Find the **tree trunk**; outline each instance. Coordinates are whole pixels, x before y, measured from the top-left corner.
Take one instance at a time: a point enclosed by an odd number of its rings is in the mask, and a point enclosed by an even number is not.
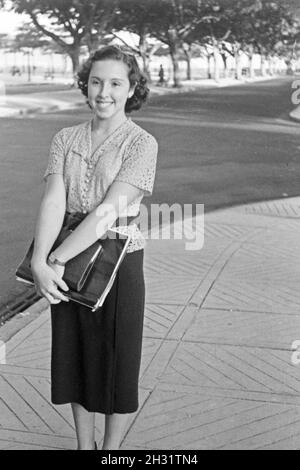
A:
[[[31,52],[27,51],[27,72],[28,82],[32,81],[31,80],[31,66],[30,57],[30,53]]]
[[[237,80],[241,80],[242,76],[241,65],[241,58],[238,50],[237,52],[236,50],[235,55],[235,66],[236,68],[235,73],[235,77]]]
[[[269,69],[269,75],[274,75],[275,71],[274,62],[272,57],[268,57],[267,61]]]
[[[68,51],[68,55],[70,56],[72,63],[73,75],[73,79],[74,81],[73,84],[74,87],[77,79],[77,75],[79,68],[79,56],[80,48],[81,47],[72,45]]]
[[[214,78],[216,82],[219,82],[220,77],[220,73],[218,61],[219,57],[219,50],[216,43],[215,42],[213,50],[214,64]]]
[[[250,78],[253,79],[255,78],[254,63],[254,54],[252,53],[250,53],[249,58],[249,66]]]
[[[179,48],[180,44],[177,35],[176,31],[174,29],[170,29],[168,32],[168,36],[169,38],[168,43],[173,66],[173,87],[179,87],[181,86],[179,73]]]
[[[184,52],[187,66],[186,73],[186,80],[191,80],[191,56],[192,58],[191,50],[191,46],[187,47],[184,47]]]
[[[251,79],[255,78],[254,61],[254,49],[253,45],[249,45],[248,52],[249,52],[248,55],[249,75]]]
[[[171,57],[172,61],[173,69],[173,87],[179,87],[181,86],[179,74],[179,67],[178,58],[174,53],[170,52]]]
[[[224,78],[228,78],[229,74],[228,68],[227,65],[227,57],[226,55],[221,53],[222,61],[223,59],[224,69]]]
[[[212,65],[211,61],[212,57],[209,53],[209,55],[207,55],[207,66],[208,64],[207,75],[208,79],[212,79]]]
[[[143,65],[143,71],[145,75],[146,76],[149,83],[153,82],[152,81],[150,70],[150,62],[149,57],[145,54],[142,55]]]
[[[262,76],[266,76],[267,75],[266,70],[266,63],[265,56],[263,55],[261,55],[261,74]]]
[[[139,47],[140,54],[143,62],[143,71],[147,78],[150,83],[151,83],[150,63],[150,59],[148,54],[147,53],[147,44],[146,37],[142,34],[140,34]]]

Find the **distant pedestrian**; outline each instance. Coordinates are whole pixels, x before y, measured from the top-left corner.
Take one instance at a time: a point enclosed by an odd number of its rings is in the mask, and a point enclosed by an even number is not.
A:
[[[158,75],[159,75],[159,82],[157,82],[161,85],[163,85],[165,82],[165,74],[164,69],[162,64],[160,64],[160,67]]]
[[[116,46],[107,46],[95,52],[83,66],[79,74],[78,85],[86,97],[93,114],[92,119],[79,125],[62,129],[56,134],[52,142],[49,161],[44,177],[47,183],[36,226],[32,267],[37,291],[47,298],[51,305],[52,337],[51,381],[51,399],[54,404],[71,403],[78,441],[78,449],[95,449],[95,412],[105,413],[105,429],[103,449],[118,449],[129,414],[138,410],[138,382],[141,357],[145,294],[143,267],[144,245],[145,241],[136,224],[118,229],[130,233],[132,238],[112,288],[99,310],[93,312],[88,308],[68,300],[64,293],[68,287],[63,280],[64,264],[99,239],[116,220],[115,211],[123,216],[137,216],[142,198],[151,195],[154,181],[157,152],[157,143],[154,137],[127,117],[126,113],[139,109],[147,97],[149,89],[134,56],[126,53]],[[76,211],[87,215],[84,219],[64,242],[52,252],[51,262],[47,256],[61,228],[66,211],[68,216]],[[98,215],[101,208],[105,208],[104,215]],[[114,209],[107,212],[108,205]]]

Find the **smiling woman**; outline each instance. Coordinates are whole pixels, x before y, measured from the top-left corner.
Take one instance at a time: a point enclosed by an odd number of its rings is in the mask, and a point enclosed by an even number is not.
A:
[[[95,79],[95,87],[96,85],[96,80],[100,86],[99,76],[94,76],[94,71],[93,67],[97,64],[98,67],[101,61],[109,61],[109,65],[114,64],[120,66],[116,71],[116,76],[111,71],[110,76],[110,80],[114,83],[116,87],[123,85],[129,82],[129,86],[130,90],[134,90],[134,93],[127,97],[125,105],[125,113],[130,112],[134,110],[138,110],[147,99],[149,92],[147,85],[147,81],[140,71],[137,63],[135,57],[129,54],[124,54],[119,47],[111,46],[96,51],[84,65],[78,74],[78,85],[84,95],[89,98],[88,91],[89,80]],[[101,67],[101,71],[103,74],[103,67]],[[91,106],[88,99],[87,103]]]
[[[127,99],[130,99],[134,93],[134,85],[130,84],[126,67],[122,62],[118,62],[114,60],[102,60],[93,63],[90,74],[88,84],[88,101],[91,107],[95,112],[95,116],[99,119],[115,119],[124,117],[124,110]],[[97,122],[95,118],[95,127],[97,126]]]
[[[53,138],[48,165],[44,175],[47,185],[38,218],[35,236],[35,245],[31,263],[37,290],[51,302],[52,340],[51,381],[51,397],[54,404],[71,403],[76,429],[79,449],[92,449],[94,445],[94,428],[95,412],[105,413],[105,431],[103,449],[118,449],[129,413],[135,412],[138,407],[138,383],[141,358],[145,294],[143,262],[145,240],[136,224],[121,225],[118,218],[138,216],[141,201],[145,195],[151,195],[154,182],[157,153],[157,143],[154,137],[131,120],[126,113],[139,108],[146,99],[149,91],[145,79],[140,71],[135,57],[114,46],[107,46],[94,54],[83,67],[79,74],[78,81],[92,111],[92,119],[77,126],[62,129]],[[94,312],[83,306],[70,301],[57,289],[67,290],[63,277],[65,263],[99,239],[114,222],[117,226],[116,230],[130,234],[131,240],[113,286],[101,308]],[[69,237],[65,240],[48,256],[51,248],[61,228],[65,214],[78,212],[86,215]],[[102,210],[108,207],[112,210]]]

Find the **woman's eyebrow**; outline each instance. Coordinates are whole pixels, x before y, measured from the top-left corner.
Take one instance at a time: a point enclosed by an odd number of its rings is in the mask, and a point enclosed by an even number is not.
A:
[[[117,78],[110,78],[110,80],[117,80],[122,82],[126,81],[124,79],[116,77]],[[91,78],[99,80],[101,80],[101,78],[97,76],[91,76]]]

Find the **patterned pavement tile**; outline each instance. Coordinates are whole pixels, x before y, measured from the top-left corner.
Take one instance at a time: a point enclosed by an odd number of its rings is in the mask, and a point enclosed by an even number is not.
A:
[[[10,373],[3,373],[7,368],[2,366],[0,372],[0,388],[3,396],[0,400],[1,423],[0,428],[0,449],[20,450],[29,448],[34,450],[43,449],[76,449],[76,444],[74,423],[70,404],[55,406],[50,401],[50,377],[31,376],[25,367],[21,375],[19,368],[14,372],[14,366],[10,366]],[[104,415],[97,413],[96,418],[96,439],[100,446],[103,438],[104,428]],[[141,388],[139,394],[139,401],[142,408],[149,395],[149,391]],[[136,416],[136,412],[130,415],[125,433],[131,426]]]
[[[49,369],[50,365],[51,334],[50,329],[50,320],[49,315],[45,314],[42,326],[39,328],[31,330],[29,325],[28,334],[23,337],[21,342],[15,341],[16,344],[13,347],[9,345],[7,349],[6,363],[18,365],[25,367],[33,367],[37,369]]]
[[[295,443],[294,436],[299,433],[300,413],[300,407],[293,405],[266,403],[256,401],[233,398],[215,397],[199,392],[195,386],[193,391],[185,394],[175,390],[162,390],[158,387],[152,394],[127,436],[126,445],[138,446],[147,449],[207,449],[261,448],[273,442],[275,436],[278,432],[287,439],[286,446],[290,446]]]
[[[146,278],[146,303],[156,304],[185,305],[190,299],[200,283],[200,279],[197,277],[189,278],[183,275],[168,277],[159,274],[155,279],[147,280]]]
[[[299,198],[296,200],[282,200],[268,201],[256,204],[246,205],[244,208],[245,213],[249,214],[264,215],[268,215],[274,217],[300,218],[300,203]]]
[[[144,333],[143,331],[144,338],[148,337],[157,338],[165,338],[171,328],[179,316],[183,309],[183,305],[146,304],[145,308],[144,321]]]
[[[286,247],[269,244],[265,246],[247,243],[242,246],[230,259],[226,267],[226,277],[230,277],[234,279],[243,280],[251,280],[259,278],[263,282],[270,282],[268,283],[281,282],[287,284],[291,282],[300,282],[300,245],[298,241],[296,246],[290,244]]]
[[[142,354],[140,372],[140,377],[143,377],[147,370],[160,347],[162,343],[162,340],[157,338],[145,338],[143,339],[142,348]]]
[[[300,310],[300,292],[298,288],[299,283],[291,284],[278,281],[277,283],[271,281],[267,282],[260,281],[259,277],[248,281],[244,280],[233,279],[223,273],[223,276],[218,279],[213,285],[206,298],[202,306],[204,308],[226,310],[278,313],[291,313],[298,314]]]
[[[178,384],[196,386],[206,389],[216,389],[248,391],[281,394],[288,394],[300,397],[300,366],[293,365],[291,351],[286,351],[252,347],[196,343],[181,343],[173,354],[167,365],[158,377],[161,383]]]
[[[292,344],[295,340],[300,339],[300,315],[291,315],[237,311],[201,309],[197,313],[183,338],[183,341],[205,342],[217,344],[229,344],[243,346],[254,346],[270,348],[290,350]]]

